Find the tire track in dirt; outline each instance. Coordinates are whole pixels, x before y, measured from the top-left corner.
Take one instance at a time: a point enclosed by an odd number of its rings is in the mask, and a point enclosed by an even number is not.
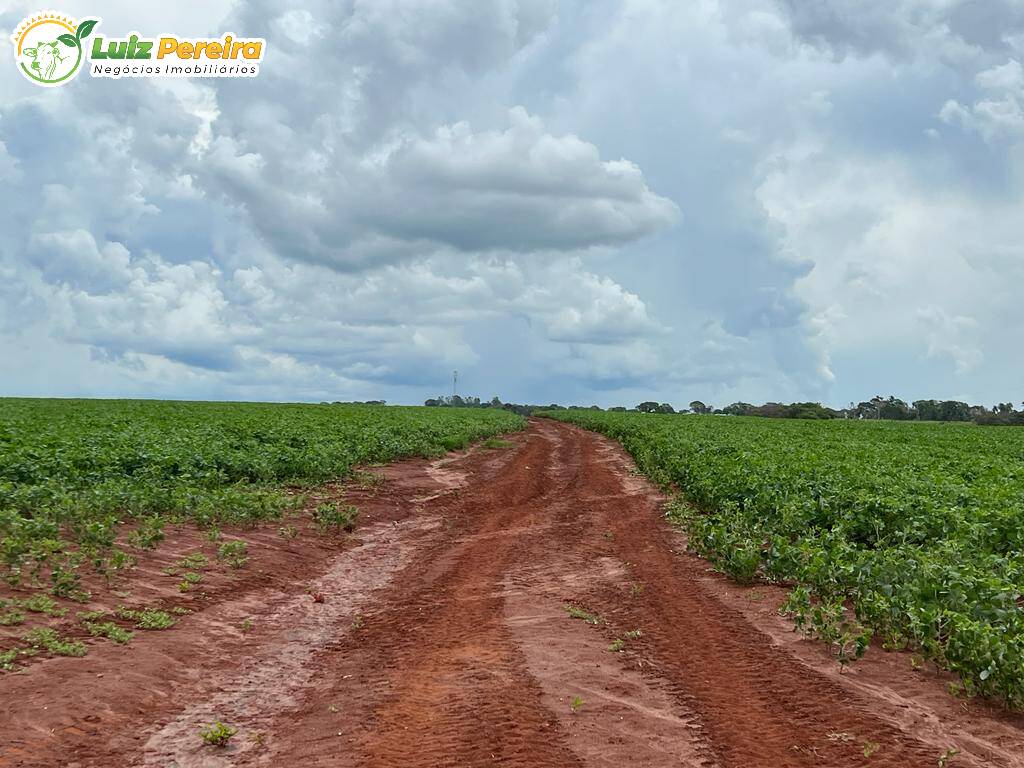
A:
[[[225,635],[216,655],[203,657],[188,675],[176,674],[172,700],[132,695],[118,711],[104,714],[109,728],[142,735],[137,745],[76,742],[74,758],[55,763],[16,758],[0,766],[54,765],[233,766],[694,766],[722,768],[829,766],[934,767],[946,745],[964,749],[952,765],[1024,768],[1021,721],[934,705],[942,694],[939,680],[908,716],[895,710],[901,698],[876,679],[869,686],[830,673],[811,646],[780,642],[778,620],[742,610],[729,598],[738,588],[709,573],[707,563],[682,551],[685,539],[661,517],[662,498],[635,470],[621,448],[600,436],[555,422],[535,419],[509,450],[476,450],[430,463],[388,468],[387,510],[356,531],[357,543],[340,550],[307,581],[326,594],[326,603],[314,603],[299,590],[281,595],[259,616],[256,637]],[[69,672],[115,652],[101,647],[95,657],[41,663],[30,674],[63,670],[49,707],[83,700],[93,677]],[[218,716],[241,729],[232,746],[219,750],[201,746],[195,729]],[[19,735],[18,755],[59,754],[43,728]],[[135,680],[161,686],[159,659],[140,645]],[[217,606],[219,627],[255,611],[252,599]],[[567,614],[568,603],[601,618],[595,625]],[[63,711],[61,721],[88,721],[89,712]],[[207,642],[183,631],[180,643]],[[373,498],[366,498],[364,509],[372,518]],[[171,643],[170,631],[154,642]]]
[[[188,705],[146,742],[142,765],[151,768],[161,768],[172,764],[182,768],[229,766],[248,750],[259,748],[251,739],[229,755],[211,754],[195,741],[195,724],[224,721],[250,734],[260,733],[280,713],[296,706],[295,696],[308,687],[314,671],[312,659],[331,645],[352,625],[369,594],[388,582],[425,538],[436,532],[439,526],[439,518],[423,516],[403,523],[380,523],[361,533],[362,543],[343,558],[339,558],[325,574],[311,583],[311,591],[332,596],[330,603],[315,604],[309,595],[296,595],[270,617],[268,629],[277,635],[261,652],[245,657],[236,676],[219,683],[217,694]]]
[[[936,749],[873,715],[867,703],[778,649],[748,621],[699,586],[707,568],[672,553],[681,542],[660,517],[658,496],[642,481],[629,475],[606,439],[552,422],[537,421],[510,465],[487,485],[471,483],[461,492],[447,542],[416,560],[379,595],[358,638],[329,653],[338,674],[287,719],[288,740],[271,740],[271,763],[317,763],[368,766],[500,765],[621,765],[625,755],[636,765],[806,766],[817,765],[934,766]],[[567,601],[598,611],[609,622],[596,629],[557,611]],[[644,633],[624,654],[609,654],[607,643],[633,627]],[[343,702],[345,717],[324,717],[332,702]],[[573,713],[567,701],[578,694],[587,702]]]
[[[427,549],[375,599],[379,608],[368,608],[364,626],[337,655],[338,675],[333,676],[334,685],[314,693],[305,709],[295,713],[286,727],[294,734],[283,747],[271,740],[271,764],[311,764],[333,752],[335,765],[396,766],[478,765],[569,766],[580,764],[565,744],[554,717],[541,703],[541,691],[529,674],[503,617],[502,581],[515,553],[509,545],[523,526],[522,508],[543,503],[550,490],[545,469],[551,462],[552,443],[530,438],[517,452],[514,465],[531,470],[514,474],[507,469],[484,484],[467,486],[447,513],[449,537],[443,546]],[[344,708],[344,717],[329,718],[329,728],[320,721],[333,707]]]

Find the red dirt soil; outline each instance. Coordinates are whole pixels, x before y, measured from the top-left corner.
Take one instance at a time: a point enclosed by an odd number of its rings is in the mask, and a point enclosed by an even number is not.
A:
[[[685,549],[685,539],[661,516],[662,496],[635,472],[623,450],[603,437],[555,422],[535,419],[508,449],[474,449],[434,461],[405,461],[380,469],[385,481],[377,487],[325,487],[318,496],[345,500],[361,508],[360,524],[351,538],[279,537],[273,529],[230,534],[249,542],[251,561],[238,570],[210,568],[199,594],[180,594],[160,571],[187,552],[215,550],[195,532],[175,533],[118,588],[128,604],[179,604],[193,610],[168,631],[138,632],[127,647],[90,639],[87,657],[37,660],[20,673],[0,675],[0,766],[475,766],[935,766],[950,747],[959,751],[947,765],[1024,767],[1024,719],[978,701],[961,701],[948,694],[949,677],[930,668],[912,669],[910,655],[875,649],[844,674],[822,646],[798,636],[777,612],[781,589],[731,585]],[[239,730],[224,749],[202,745],[197,730],[216,719]],[[116,597],[84,607],[115,607]],[[596,622],[570,616],[568,604]]]

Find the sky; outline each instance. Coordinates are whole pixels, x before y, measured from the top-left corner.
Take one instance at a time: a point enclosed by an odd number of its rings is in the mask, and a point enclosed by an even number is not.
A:
[[[103,18],[96,35],[262,36],[268,43],[257,79],[118,80],[81,76],[59,88],[40,89],[19,76],[9,51],[0,80],[0,395],[302,401],[383,399],[406,404],[448,392],[457,368],[460,393],[515,402],[629,405],[649,399],[675,404],[814,400],[839,406],[877,394],[993,403],[1024,398],[1024,0],[298,0],[291,2],[64,0],[61,13]],[[11,32],[36,5],[0,0],[0,27]]]

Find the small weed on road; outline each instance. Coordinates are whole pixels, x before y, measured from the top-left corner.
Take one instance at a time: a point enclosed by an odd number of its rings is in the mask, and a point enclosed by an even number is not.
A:
[[[344,530],[349,532],[353,530],[359,514],[357,508],[351,505],[341,506],[334,503],[324,503],[317,506],[313,514],[313,518],[321,532]]]
[[[177,621],[167,612],[155,609],[148,609],[136,610],[121,606],[116,613],[118,617],[134,621],[137,629],[158,630],[166,629],[174,625]]]
[[[597,625],[601,623],[600,617],[593,613],[582,607],[570,604],[566,604],[564,607],[570,617],[582,620],[591,625]]]
[[[33,648],[45,650],[57,655],[63,656],[80,657],[86,655],[86,646],[80,641],[68,640],[62,637],[54,630],[50,628],[36,628],[25,634],[23,638]]]
[[[223,747],[226,746],[232,737],[237,734],[238,729],[217,720],[217,722],[200,728],[200,735],[204,743],[211,746]]]
[[[232,568],[240,568],[248,561],[247,546],[245,542],[240,540],[222,542],[218,548],[217,559]]]
[[[84,623],[87,630],[93,637],[104,637],[118,644],[127,644],[132,638],[134,634],[130,631],[124,629],[113,622],[92,622],[86,621]]]

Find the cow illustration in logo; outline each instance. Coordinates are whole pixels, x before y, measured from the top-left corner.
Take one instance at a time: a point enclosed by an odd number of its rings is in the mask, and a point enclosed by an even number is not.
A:
[[[59,65],[67,58],[61,54],[59,41],[55,40],[47,42],[40,42],[33,48],[23,48],[23,54],[28,56],[32,59],[29,65],[37,77],[43,80],[52,81]]]
[[[82,42],[99,22],[99,19],[88,19],[76,24],[73,19],[53,12],[45,12],[24,19],[12,37],[15,49],[15,59],[19,69],[25,77],[36,84],[47,87],[61,85],[70,80],[78,71],[85,57]]]

